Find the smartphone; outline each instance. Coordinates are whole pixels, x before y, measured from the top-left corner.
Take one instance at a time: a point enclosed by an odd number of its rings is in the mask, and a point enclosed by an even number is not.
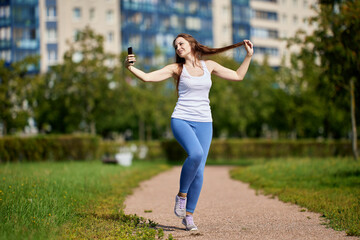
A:
[[[128,55],[133,54],[132,49],[132,47],[129,47],[128,50]],[[133,63],[133,61],[128,62],[131,63]]]

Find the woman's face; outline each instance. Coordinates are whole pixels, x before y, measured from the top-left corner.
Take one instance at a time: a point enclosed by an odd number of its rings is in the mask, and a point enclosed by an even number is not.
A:
[[[184,58],[186,55],[191,54],[191,47],[189,42],[183,38],[182,37],[178,37],[175,41],[175,47],[176,53],[177,53],[179,57]]]

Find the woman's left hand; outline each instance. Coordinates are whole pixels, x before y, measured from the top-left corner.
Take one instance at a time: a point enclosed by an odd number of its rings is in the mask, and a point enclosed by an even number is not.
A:
[[[251,57],[253,54],[253,43],[249,40],[244,40],[244,46],[247,52],[247,56]]]

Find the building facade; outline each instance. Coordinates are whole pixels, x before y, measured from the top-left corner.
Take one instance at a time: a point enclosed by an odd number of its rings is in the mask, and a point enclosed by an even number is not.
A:
[[[121,0],[121,21],[122,49],[126,49],[131,45],[135,54],[141,59],[145,67],[153,66],[159,64],[163,64],[168,61],[174,59],[174,51],[172,43],[177,34],[182,33],[188,33],[195,37],[200,43],[211,46],[213,45],[213,35],[212,26],[213,22],[212,9],[212,2],[208,0]]]
[[[316,0],[250,0],[251,14],[251,39],[255,45],[254,52],[254,58],[260,62],[262,62],[265,55],[267,55],[269,65],[275,67],[280,66],[283,59],[285,60],[285,64],[289,64],[289,57],[291,52],[295,52],[300,50],[295,46],[290,49],[286,49],[286,38],[295,36],[296,33],[300,28],[309,34],[314,30],[314,26],[310,26],[307,20],[310,16],[314,16],[315,12],[311,8],[316,2]]]
[[[21,60],[27,56],[32,55],[39,55],[40,53],[39,19],[38,9],[38,0],[0,0],[0,57],[8,63],[15,62]]]
[[[315,13],[310,8],[317,0],[76,0],[0,0],[0,57],[8,62],[18,61],[28,55],[41,55],[40,67],[42,72],[46,72],[50,66],[60,63],[69,43],[75,40],[78,32],[89,26],[96,32],[103,35],[105,39],[105,50],[118,54],[131,46],[142,64],[147,69],[156,65],[162,65],[174,59],[174,50],[171,44],[177,34],[184,32],[193,35],[200,43],[213,47],[220,47],[232,44],[247,39],[251,39],[255,46],[254,58],[261,62],[265,55],[269,56],[269,64],[275,67],[280,66],[283,56],[288,59],[290,51],[286,49],[286,43],[283,38],[294,36],[295,32],[300,28],[308,32],[314,31],[304,20]],[[241,48],[226,54],[240,61],[246,52]],[[295,46],[291,51],[298,51]]]
[[[42,42],[41,45],[41,72],[47,71],[48,67],[61,62],[64,54],[68,49],[69,43],[74,42],[80,30],[83,30],[86,26],[90,26],[96,33],[103,35],[105,40],[104,45],[105,51],[119,53],[120,51],[120,31],[119,27],[120,19],[120,15],[119,0],[79,0],[75,1],[71,0],[39,0],[40,18],[40,30]]]

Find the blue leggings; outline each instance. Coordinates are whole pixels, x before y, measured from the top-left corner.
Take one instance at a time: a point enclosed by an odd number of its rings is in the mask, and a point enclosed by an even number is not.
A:
[[[186,211],[193,213],[199,198],[203,182],[203,173],[212,138],[212,122],[195,122],[172,118],[171,121],[171,127],[175,138],[183,148],[184,148],[188,155],[183,165],[180,178],[180,193],[187,193],[187,200]]]

